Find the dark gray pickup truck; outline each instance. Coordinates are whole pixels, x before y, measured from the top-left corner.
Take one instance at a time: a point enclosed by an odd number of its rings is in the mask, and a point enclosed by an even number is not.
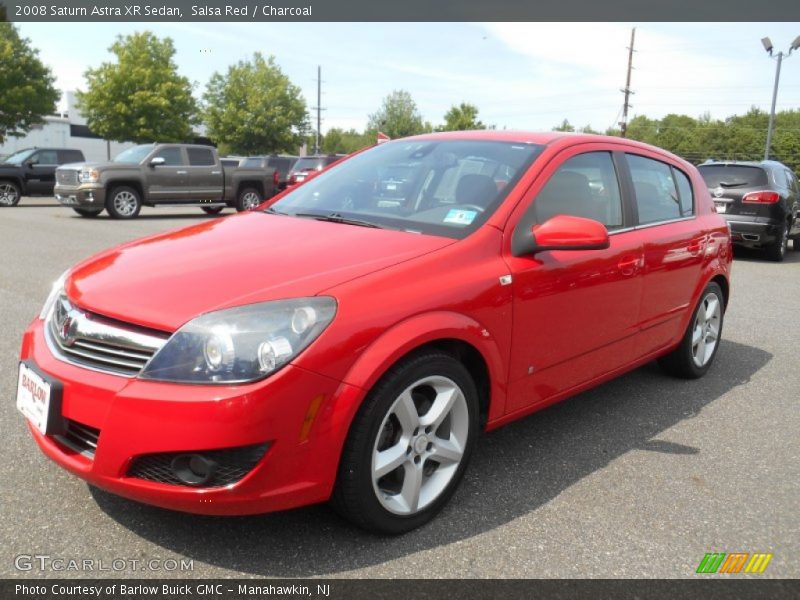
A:
[[[97,217],[105,208],[112,218],[127,219],[137,217],[143,205],[158,207],[196,206],[211,214],[216,214],[228,206],[234,206],[238,211],[251,210],[277,192],[278,178],[275,169],[233,167],[222,165],[215,149],[209,146],[180,144],[149,144],[129,148],[109,163],[78,163],[56,169],[55,197],[62,205],[70,207],[83,217]]]

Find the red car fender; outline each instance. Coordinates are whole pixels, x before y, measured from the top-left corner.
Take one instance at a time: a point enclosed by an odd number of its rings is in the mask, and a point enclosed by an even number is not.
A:
[[[362,353],[349,370],[344,379],[344,383],[356,386],[366,391],[372,388],[386,371],[405,355],[417,348],[433,341],[449,339],[455,339],[469,344],[479,352],[487,367],[490,381],[490,396],[488,416],[489,421],[503,414],[506,395],[506,381],[507,377],[501,351],[490,332],[477,321],[466,315],[448,311],[436,311],[413,316],[398,323],[383,333]]]

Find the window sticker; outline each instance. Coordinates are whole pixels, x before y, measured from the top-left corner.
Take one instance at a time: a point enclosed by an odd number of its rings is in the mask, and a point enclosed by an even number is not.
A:
[[[477,211],[468,210],[450,209],[442,222],[460,225],[467,225],[471,224],[477,215]]]

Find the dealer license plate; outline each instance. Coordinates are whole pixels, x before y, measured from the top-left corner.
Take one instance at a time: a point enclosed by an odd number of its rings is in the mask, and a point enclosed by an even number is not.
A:
[[[16,404],[21,413],[43,434],[47,434],[50,417],[52,390],[52,385],[23,363],[20,362]]]

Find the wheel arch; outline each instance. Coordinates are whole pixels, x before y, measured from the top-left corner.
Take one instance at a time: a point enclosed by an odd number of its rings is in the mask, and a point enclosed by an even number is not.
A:
[[[144,189],[140,181],[125,179],[114,179],[106,183],[105,186],[107,197],[110,197],[114,190],[119,187],[125,186],[133,188],[138,194],[143,204],[147,202],[146,196],[144,193]]]
[[[386,331],[361,353],[344,378],[344,382],[361,388],[365,395],[397,363],[412,354],[428,348],[446,352],[461,362],[471,374],[478,389],[482,424],[488,419],[497,418],[503,413],[506,393],[506,374],[504,354],[489,331],[471,317],[458,313],[439,311],[409,318]]]

